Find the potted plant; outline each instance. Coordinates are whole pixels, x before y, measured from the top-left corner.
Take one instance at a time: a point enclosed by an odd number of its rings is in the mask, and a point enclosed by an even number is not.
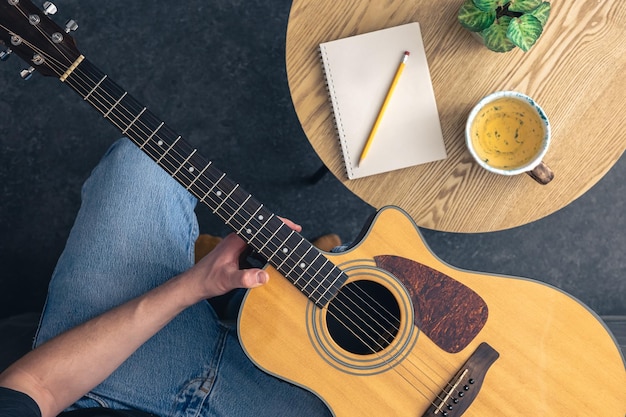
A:
[[[542,0],[465,0],[458,13],[458,19],[461,25],[470,31],[476,33],[482,40],[485,46],[491,50],[498,52],[508,52],[517,46],[524,51],[528,51],[541,35],[550,13],[551,8],[550,3]]]

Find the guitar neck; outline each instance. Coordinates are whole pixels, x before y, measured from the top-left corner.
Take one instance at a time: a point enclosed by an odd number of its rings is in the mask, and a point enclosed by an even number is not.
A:
[[[305,295],[319,307],[326,305],[348,278],[313,246],[298,233],[290,229],[283,221],[217,168],[179,135],[90,62],[81,58],[76,68],[61,79],[132,141],[145,153],[182,185],[261,255]]]

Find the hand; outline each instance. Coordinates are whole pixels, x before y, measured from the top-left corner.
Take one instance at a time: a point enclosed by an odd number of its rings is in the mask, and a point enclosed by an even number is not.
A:
[[[224,294],[236,288],[254,288],[265,284],[269,279],[269,275],[265,270],[257,268],[245,269],[240,269],[239,264],[240,255],[246,248],[246,243],[235,234],[229,234],[214,249],[189,270],[183,274],[196,282],[200,289],[198,293],[202,300]],[[287,219],[281,218],[290,228],[298,232],[302,230],[301,226]]]

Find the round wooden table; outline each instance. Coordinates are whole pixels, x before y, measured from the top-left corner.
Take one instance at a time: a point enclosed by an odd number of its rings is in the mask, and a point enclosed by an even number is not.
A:
[[[543,35],[530,51],[525,53],[519,49],[503,54],[489,51],[460,26],[455,15],[463,0],[428,1],[424,0],[357,0],[347,1],[325,0],[293,0],[286,37],[286,62],[289,86],[297,115],[310,142],[326,166],[350,190],[376,208],[388,205],[396,205],[406,210],[421,227],[450,232],[482,232],[506,229],[532,222],[564,207],[592,187],[617,161],[626,147],[626,41],[626,8],[616,0],[598,2],[553,0],[551,14]],[[318,49],[319,43],[415,21],[420,23],[448,156],[446,160],[355,180],[347,179],[326,90]],[[464,144],[464,125],[470,110],[481,97],[498,90],[517,90],[534,98],[545,110],[552,124],[553,141],[544,161],[555,171],[555,179],[547,185],[540,185],[527,175],[507,177],[489,173],[474,163]]]

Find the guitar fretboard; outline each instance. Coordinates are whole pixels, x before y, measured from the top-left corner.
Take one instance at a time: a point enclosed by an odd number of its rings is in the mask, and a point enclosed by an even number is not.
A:
[[[97,110],[200,201],[205,204],[234,231],[319,307],[325,306],[336,294],[347,278],[345,274],[297,232],[293,231],[279,218],[201,155],[190,144],[92,64],[85,58],[76,69],[67,76],[65,82]]]

